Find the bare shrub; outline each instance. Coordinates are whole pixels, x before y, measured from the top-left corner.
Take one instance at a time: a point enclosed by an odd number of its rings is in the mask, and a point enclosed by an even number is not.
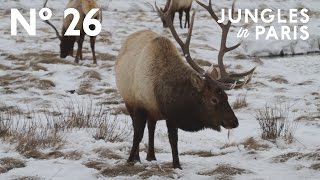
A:
[[[110,142],[123,141],[132,134],[132,128],[127,119],[120,120],[117,115],[113,116],[109,111],[107,107],[103,104],[99,104],[97,108],[92,102],[88,103],[80,103],[70,102],[67,109],[65,107],[63,112],[60,107],[56,109],[51,112],[56,112],[54,117],[49,111],[44,111],[48,122],[54,122],[54,126],[59,129],[66,130],[74,128],[86,128],[92,130],[93,128],[93,137],[97,140],[103,139]]]
[[[94,135],[92,136],[97,140],[102,139],[106,141],[113,142],[119,142],[123,141],[130,136],[132,132],[132,128],[126,118],[124,123],[119,123],[118,116],[113,116],[113,119],[110,115],[106,115],[106,116],[99,119],[97,120],[100,120],[96,122],[98,126]]]
[[[16,145],[16,150],[22,154],[24,154],[30,151],[34,150],[38,148],[57,147],[63,145],[63,140],[62,136],[52,125],[41,122],[41,118],[33,112],[29,112],[25,113],[21,112],[18,108],[13,108],[9,106],[3,105],[0,112],[0,133],[1,131],[0,137],[5,141]]]
[[[26,153],[35,149],[42,148],[48,148],[53,147],[57,148],[62,146],[63,144],[63,138],[61,134],[59,133],[58,129],[53,128],[52,129],[50,125],[44,124],[35,119],[32,119],[27,121],[23,124],[21,128],[17,128],[12,131],[13,135],[10,140],[16,143],[16,150],[22,154]]]
[[[233,106],[232,104],[233,109],[239,109],[245,107],[249,106],[248,105],[247,100],[246,102],[247,93],[245,94],[241,94],[237,96],[236,100],[233,104]]]
[[[276,139],[281,137],[282,138],[288,143],[292,143],[294,140],[294,135],[297,125],[298,124],[294,122],[289,120],[289,107],[287,106],[283,107],[280,103],[280,105],[274,105],[273,107],[266,104],[264,108],[257,111],[256,114],[256,118],[258,121],[260,126],[261,132],[261,137],[262,139],[275,141]]]

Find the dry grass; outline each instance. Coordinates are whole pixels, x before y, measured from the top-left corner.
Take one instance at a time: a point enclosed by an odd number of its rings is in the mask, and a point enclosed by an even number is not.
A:
[[[320,115],[304,115],[299,117],[295,120],[298,121],[319,121],[320,119]]]
[[[44,180],[44,178],[42,178],[35,176],[20,176],[22,177],[17,177],[11,180]]]
[[[37,123],[38,120],[31,119],[24,124],[23,124],[21,129],[17,128],[10,134],[14,135],[10,138],[10,141],[16,144],[16,150],[22,154],[25,154],[35,149],[44,148],[57,148],[61,147],[64,143],[63,137],[62,136],[58,129],[53,128],[53,129],[49,126],[43,125],[39,123]]]
[[[44,159],[66,158],[67,159],[81,159],[82,153],[75,151],[65,152],[57,151],[65,144],[64,135],[68,130],[76,128],[84,128],[88,129],[94,138],[112,142],[125,140],[132,134],[132,128],[125,119],[126,123],[121,123],[117,116],[111,116],[108,111],[105,111],[104,105],[97,109],[91,102],[89,105],[83,104],[78,104],[78,107],[74,104],[68,108],[60,108],[66,111],[57,110],[53,111],[45,110],[37,113],[31,112],[22,113],[14,108],[9,106],[2,105],[0,109],[0,138],[4,141],[15,145],[16,150],[27,158]],[[111,152],[102,152],[102,150],[99,152],[101,156],[111,156]],[[40,151],[44,148],[52,149],[54,150],[46,154]],[[115,155],[114,154],[113,158],[121,158]]]
[[[4,56],[6,56],[7,59],[18,61],[25,62],[26,59],[33,59],[34,63],[36,64],[40,63],[47,64],[65,64],[76,65],[73,61],[71,62],[65,60],[58,57],[58,54],[56,54],[52,52],[48,52],[44,51],[46,52],[33,52],[18,54],[9,54],[5,53]]]
[[[91,90],[93,89],[93,85],[91,80],[85,80],[83,81],[82,81],[77,92],[80,95],[93,95],[97,96],[102,94],[104,92],[102,91]]]
[[[3,173],[5,173],[13,169],[17,168],[21,168],[25,167],[25,163],[21,160],[9,157],[4,157],[6,158],[1,158],[0,161],[0,174]]]
[[[232,105],[233,109],[238,109],[243,108],[248,106],[248,104],[246,100],[247,94],[239,94],[236,99],[236,100]]]
[[[252,137],[251,137],[247,139],[243,142],[242,143],[247,150],[265,150],[270,148],[271,147],[267,144],[264,144],[260,143]]]
[[[279,83],[277,84],[288,84],[289,83],[287,79],[286,80],[283,76],[279,75],[277,75],[273,77],[268,81]]]
[[[314,163],[316,164],[313,164],[309,167],[314,170],[320,171],[320,163]]]
[[[106,94],[111,94],[119,92],[117,91],[119,90],[112,88],[108,88],[110,89],[105,89],[104,92]]]
[[[100,148],[96,149],[93,151],[99,155],[99,157],[104,158],[111,159],[115,159],[120,160],[118,159],[123,159],[122,157],[111,150],[107,148]]]
[[[270,146],[268,144],[260,143],[252,137],[250,137],[246,139],[242,142],[238,143],[228,143],[222,146],[220,149],[225,149],[231,147],[238,147],[238,149],[240,145],[243,145],[245,149],[250,150],[256,150],[254,151],[261,150],[265,150],[270,148]]]
[[[97,53],[96,58],[100,60],[107,61],[115,61],[116,60],[116,56],[108,53]]]
[[[298,159],[303,159],[315,161],[320,161],[320,152],[313,152],[309,153],[306,153],[299,156]]]
[[[89,71],[84,72],[82,76],[78,78],[82,78],[80,79],[85,78],[86,78],[98,80],[100,81],[101,79],[101,77],[100,73],[97,72],[93,70],[89,70]]]
[[[87,103],[80,103],[70,102],[64,110],[63,112],[60,107],[50,112],[44,111],[46,113],[45,115],[48,122],[53,122],[54,126],[60,129],[65,130],[75,128],[85,128],[93,130],[93,137],[98,140],[102,139],[109,142],[119,142],[123,141],[129,137],[132,133],[132,129],[131,125],[127,119],[121,120],[116,116],[110,115],[109,111],[106,111],[107,108],[103,104],[95,105],[91,102]]]
[[[235,167],[229,164],[219,164],[218,167],[211,171],[201,172],[197,173],[200,175],[210,176],[214,176],[216,180],[217,179],[232,179],[232,176],[244,174],[248,174],[252,173],[251,171],[240,168]]]
[[[129,112],[127,110],[125,106],[118,106],[120,107],[113,108],[111,113],[114,115],[125,114],[123,115],[128,115],[129,117]]]
[[[123,164],[121,165],[117,165],[112,167],[108,167],[104,169],[102,169],[100,173],[105,176],[110,177],[127,176],[131,176],[138,175],[138,174],[143,172],[144,171],[146,167],[145,166],[133,165],[127,164]]]
[[[109,165],[103,162],[99,161],[92,160],[94,161],[90,161],[84,164],[86,167],[91,168],[98,170],[102,170],[103,168],[108,166]]]
[[[282,163],[286,162],[290,159],[295,157],[299,157],[299,156],[303,155],[303,153],[297,152],[290,152],[285,154],[284,154],[276,156],[277,157],[272,158],[273,162]]]
[[[114,116],[113,120],[109,117],[100,120],[103,120],[99,122],[97,122],[98,127],[94,135],[92,136],[97,140],[98,140],[102,139],[109,142],[121,142],[128,138],[132,133],[132,128],[127,119],[125,119],[125,121],[122,125],[119,123],[118,116]]]
[[[112,178],[112,177],[127,176],[131,177],[134,176],[138,176],[143,179],[145,179],[149,178],[153,176],[158,176],[164,178],[174,178],[174,171],[173,171],[171,163],[168,163],[156,165],[147,166],[138,164],[134,165],[125,163],[112,166],[100,161],[91,161],[84,164],[89,168],[93,168],[100,171],[100,173],[104,176]]]
[[[11,68],[11,67],[4,65],[0,64],[0,70],[10,70]]]
[[[48,90],[54,87],[55,87],[55,83],[53,81],[49,80],[39,80],[38,83],[38,88],[42,90]]]
[[[44,153],[38,150],[34,149],[29,151],[28,151],[23,154],[26,158],[41,159],[39,160],[46,159],[54,159],[61,158],[73,160],[77,160],[81,159],[82,155],[83,154],[78,151],[73,151],[63,152],[56,150],[46,153]]]
[[[260,126],[261,134],[261,138],[267,140],[275,141],[278,138],[282,138],[288,143],[292,143],[294,140],[294,134],[297,127],[297,123],[294,122],[289,120],[289,107],[287,106],[283,107],[280,103],[280,105],[269,106],[266,104],[264,108],[257,111],[256,114],[256,118],[258,121]]]
[[[312,80],[306,80],[308,81],[304,81],[300,83],[295,84],[301,86],[310,85],[314,83]]]
[[[74,151],[68,151],[64,153],[64,158],[66,159],[73,160],[77,160],[81,159],[81,158],[83,154],[83,153],[77,150],[72,150]]]
[[[187,152],[182,153],[179,155],[189,155],[203,157],[211,157],[218,156],[222,156],[228,153],[226,152],[214,153],[211,151],[189,151]]]

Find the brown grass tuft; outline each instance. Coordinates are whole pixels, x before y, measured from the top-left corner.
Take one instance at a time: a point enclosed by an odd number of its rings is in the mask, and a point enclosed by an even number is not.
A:
[[[115,159],[120,160],[118,159],[123,159],[122,157],[111,150],[107,148],[97,148],[99,149],[95,149],[94,152],[97,153],[98,153],[99,157],[104,158],[111,159]]]
[[[89,70],[89,71],[84,72],[82,76],[79,78],[84,78],[95,79],[100,81],[102,79],[100,73],[97,72],[93,70]]]
[[[257,141],[252,137],[251,137],[247,139],[243,142],[242,143],[246,149],[251,150],[262,150],[269,149],[270,147],[270,146],[266,144],[262,144]]]
[[[228,153],[226,152],[214,153],[211,151],[189,151],[187,152],[182,153],[179,155],[189,155],[203,157],[211,157],[218,156],[222,156]]]
[[[316,164],[312,164],[310,168],[314,170],[316,170],[320,171],[320,163],[314,163]]]
[[[233,109],[238,109],[243,108],[248,106],[248,104],[246,100],[247,94],[239,94],[236,99],[236,100],[232,105]]]
[[[127,164],[117,165],[113,167],[108,167],[102,170],[100,173],[105,176],[110,177],[127,176],[132,176],[137,175],[145,170],[146,166],[134,165],[129,164],[125,163]]]
[[[47,90],[52,88],[55,87],[55,83],[53,81],[49,80],[39,80],[38,83],[39,84],[38,88],[42,90]]]
[[[269,81],[278,83],[279,84],[288,84],[289,83],[288,80],[286,80],[283,76],[279,75],[272,77]]]
[[[98,170],[104,169],[103,168],[108,166],[109,165],[105,163],[100,161],[90,161],[84,164],[84,165],[89,168],[92,168]]]
[[[279,163],[283,163],[287,161],[292,158],[301,156],[302,154],[303,156],[303,153],[297,152],[290,152],[285,154],[284,154],[276,156],[277,157],[272,158],[273,162]]]
[[[0,161],[0,173],[5,173],[13,169],[17,168],[21,168],[25,167],[25,163],[21,160],[9,157],[4,157],[6,158],[1,158]]]
[[[232,179],[232,176],[244,174],[248,174],[252,173],[251,171],[240,168],[235,167],[229,164],[219,164],[218,167],[211,171],[197,173],[200,175],[213,176],[215,176],[216,179]]]
[[[20,176],[22,177],[17,177],[12,180],[44,180],[44,178],[41,178],[37,176]]]

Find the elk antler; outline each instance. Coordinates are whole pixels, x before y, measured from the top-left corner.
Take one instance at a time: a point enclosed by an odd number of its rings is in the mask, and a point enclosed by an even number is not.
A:
[[[191,58],[189,48],[192,34],[194,21],[195,12],[193,12],[192,16],[191,23],[185,43],[181,40],[176,31],[173,25],[170,15],[169,15],[171,11],[171,4],[169,7],[168,11],[165,12],[165,13],[161,11],[155,3],[155,6],[158,13],[160,17],[164,19],[168,25],[169,28],[174,38],[177,42],[181,48],[185,58],[192,68],[201,74],[204,74],[204,70],[195,63]]]
[[[256,68],[257,67],[255,67],[248,71],[243,73],[237,74],[231,74],[227,73],[225,67],[223,63],[223,58],[226,53],[231,51],[239,47],[241,44],[239,43],[231,47],[227,47],[226,44],[228,33],[231,25],[231,21],[229,20],[226,24],[220,23],[218,22],[218,18],[215,12],[213,11],[212,6],[211,0],[209,0],[209,5],[205,5],[197,0],[195,1],[201,6],[208,11],[212,18],[215,20],[222,30],[222,34],[219,53],[218,56],[218,65],[220,73],[221,78],[217,80],[225,83],[234,83],[235,81],[235,86],[233,87],[237,88],[241,87],[245,85],[251,80],[253,73]],[[234,1],[232,5],[232,17],[233,19],[234,12],[235,0]],[[244,79],[245,80],[240,80],[240,79]]]
[[[176,31],[174,27],[170,16],[171,8],[171,3],[168,10],[164,14],[164,12],[160,10],[155,1],[155,6],[159,16],[166,21],[167,24],[174,38],[181,48],[184,56],[190,66],[202,76],[208,78],[218,85],[220,87],[224,89],[231,89],[234,87],[233,83],[226,83],[217,81],[211,77],[208,73],[195,63],[191,57],[189,48],[193,29],[195,15],[195,11],[193,12],[191,20],[190,26],[186,40],[185,44],[179,36]]]
[[[60,41],[62,38],[55,26],[48,20],[43,21],[50,26],[55,30],[57,38],[59,38]],[[46,0],[44,3],[43,9],[44,8],[45,8],[47,4],[48,0]]]

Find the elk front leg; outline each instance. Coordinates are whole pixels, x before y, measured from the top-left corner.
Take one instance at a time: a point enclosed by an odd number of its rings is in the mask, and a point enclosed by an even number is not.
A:
[[[180,9],[179,14],[180,27],[182,30],[183,26],[182,28],[182,22],[183,10],[181,10]]]
[[[130,155],[127,161],[129,163],[133,163],[138,161],[141,162],[140,160],[139,153],[139,145],[143,137],[145,127],[147,118],[147,114],[144,110],[140,109],[137,109],[133,110],[133,116],[131,116],[133,122],[134,134],[133,141],[133,145],[131,150]]]
[[[169,120],[166,121],[168,132],[169,141],[171,146],[172,151],[173,163],[173,168],[177,168],[182,169],[180,163],[178,153],[178,143],[177,145],[178,139],[178,130],[175,124],[171,122]]]
[[[84,38],[85,34],[83,33],[81,33],[79,38],[77,42],[78,44],[77,55],[76,53],[75,63],[79,63],[79,57],[82,61],[82,50]]]
[[[95,52],[95,46],[96,36],[91,36],[90,38],[90,42],[93,58],[93,63],[96,64],[97,64]]]
[[[188,24],[188,28],[190,28],[190,11],[191,7],[185,10],[186,15],[185,24],[184,28],[186,28],[187,23]]]
[[[151,161],[156,160],[154,149],[154,136],[156,125],[156,121],[152,120],[149,119],[147,123],[148,123],[148,132],[149,136],[148,151],[146,160]]]

